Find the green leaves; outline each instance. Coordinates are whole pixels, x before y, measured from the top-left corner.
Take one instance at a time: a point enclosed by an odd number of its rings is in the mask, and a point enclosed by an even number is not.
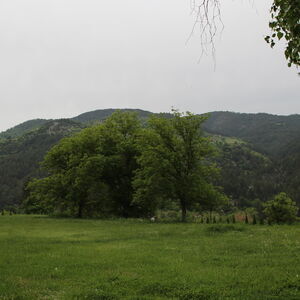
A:
[[[296,219],[298,208],[293,200],[287,196],[287,194],[282,192],[275,196],[274,199],[269,201],[265,203],[265,207],[264,212],[268,219],[268,222],[271,223],[275,222],[276,223],[291,223],[295,221]]]
[[[284,35],[280,30],[278,33],[277,31],[277,37],[279,41]]]
[[[214,176],[215,172],[215,166],[208,162],[208,157],[214,153],[214,149],[211,146],[209,140],[202,136],[201,127],[207,117],[194,115],[190,113],[183,114],[173,110],[173,118],[167,119],[158,117],[154,117],[149,120],[149,127],[143,135],[140,141],[140,145],[141,155],[138,160],[140,167],[135,178],[134,185],[136,190],[135,197],[136,202],[161,203],[166,202],[170,199],[180,205],[182,212],[182,220],[185,220],[185,216],[186,210],[193,207],[196,203],[201,205],[204,208],[214,208],[226,198],[212,185],[211,180]]]
[[[299,68],[300,64],[300,0],[275,0],[271,8],[271,15],[272,21],[269,22],[269,27],[273,32],[272,36],[266,36],[265,39],[268,44],[273,48],[276,43],[276,39],[280,40],[284,37],[287,42],[285,52],[285,56],[288,62],[288,66],[290,67],[294,65]]]
[[[138,152],[135,141],[141,126],[140,122],[135,114],[117,112],[100,125],[85,129],[73,137],[63,139],[47,153],[43,164],[50,176],[35,182],[29,185],[30,193],[28,199],[32,203],[38,203],[42,205],[48,202],[52,204],[52,212],[56,210],[64,210],[75,216],[110,214],[125,216],[132,216],[135,208],[131,207],[132,195],[131,182],[137,167],[136,158]]]
[[[134,114],[117,112],[100,125],[85,129],[76,135],[62,140],[59,144],[52,148],[46,156],[43,164],[49,174],[45,179],[31,181],[28,186],[29,194],[25,202],[26,207],[31,210],[35,208],[47,213],[62,211],[71,215],[80,217],[85,216],[112,215],[120,217],[140,217],[152,215],[157,207],[161,207],[167,202],[176,203],[181,206],[184,218],[187,209],[192,208],[196,204],[210,209],[215,207],[226,198],[211,184],[217,169],[208,159],[214,152],[209,140],[202,136],[201,125],[208,117],[194,115],[188,112],[183,114],[173,110],[173,117],[168,119],[157,116],[150,119],[147,127],[142,128],[140,120]]]

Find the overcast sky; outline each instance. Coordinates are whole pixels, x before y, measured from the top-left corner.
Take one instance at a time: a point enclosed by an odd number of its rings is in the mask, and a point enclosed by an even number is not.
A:
[[[220,110],[227,110],[241,112],[265,112],[279,114],[291,114],[300,113],[300,79],[295,69],[286,67],[282,46],[271,50],[262,37],[269,32],[268,27],[270,0],[221,0],[222,19],[225,26],[223,33],[216,38],[216,69],[211,55],[204,56],[198,63],[201,52],[201,44],[198,28],[186,45],[186,41],[192,29],[195,17],[191,12],[189,0],[0,0],[0,131],[6,129],[26,120],[36,118],[52,118],[71,117],[90,110],[109,108],[138,108],[156,112],[168,111],[173,107],[198,113]]]

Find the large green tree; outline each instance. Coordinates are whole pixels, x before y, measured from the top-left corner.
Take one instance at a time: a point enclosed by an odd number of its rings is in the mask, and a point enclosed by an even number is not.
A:
[[[112,213],[124,217],[135,216],[137,212],[136,208],[131,204],[133,191],[131,182],[137,167],[137,149],[135,141],[141,125],[136,114],[116,112],[101,125],[88,128],[73,137],[63,139],[60,143],[52,148],[47,154],[43,164],[49,174],[48,177],[30,182],[27,188],[29,194],[25,201],[25,207],[36,208],[43,207],[46,212],[60,210],[80,217],[97,213],[106,214]]]
[[[186,217],[187,210],[191,208],[214,209],[226,199],[212,184],[217,170],[209,159],[214,151],[208,138],[202,136],[201,126],[206,117],[194,115],[190,113],[182,114],[176,111],[171,118],[154,116],[143,128],[140,121],[135,114],[117,112],[100,125],[85,129],[72,137],[64,139],[47,153],[43,164],[49,175],[42,179],[35,179],[28,184],[26,191],[27,195],[24,205],[28,212],[42,212],[49,213],[58,211],[78,217],[96,215],[114,215],[124,217],[135,217],[148,216],[154,213],[157,207],[166,202],[177,203],[181,208],[183,222]]]
[[[207,118],[187,112],[185,115],[174,110],[173,117],[168,119],[155,116],[149,119],[148,126],[141,135],[138,144],[140,148],[141,155],[138,160],[140,167],[136,174],[134,185],[136,189],[135,196],[135,203],[150,206],[156,206],[157,202],[172,200],[178,203],[182,212],[182,221],[186,220],[187,210],[198,204],[204,209],[213,209],[226,199],[212,184],[213,179],[216,173],[216,168],[208,159],[214,152],[208,138],[203,137],[201,129],[201,125]]]

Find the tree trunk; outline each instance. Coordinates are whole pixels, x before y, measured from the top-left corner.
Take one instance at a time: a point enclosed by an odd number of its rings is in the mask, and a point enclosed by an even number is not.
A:
[[[182,215],[181,220],[182,222],[186,222],[186,217],[187,211],[186,206],[184,201],[181,201],[181,205]]]
[[[78,218],[82,218],[83,214],[83,201],[79,201],[78,211],[77,216]]]

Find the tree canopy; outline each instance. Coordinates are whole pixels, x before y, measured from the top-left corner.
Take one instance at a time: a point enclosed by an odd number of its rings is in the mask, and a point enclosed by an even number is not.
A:
[[[134,215],[134,209],[131,205],[132,193],[131,183],[136,167],[136,157],[135,136],[139,130],[140,124],[135,114],[117,112],[107,119],[103,124],[85,129],[75,136],[64,139],[47,153],[43,164],[49,173],[48,177],[30,182],[28,186],[29,195],[25,201],[25,206],[29,207],[42,203],[47,212],[57,210],[81,217],[85,215],[102,214],[109,214],[113,211],[115,215],[126,217]]]
[[[103,216],[112,215],[122,217],[140,217],[153,215],[156,209],[165,202],[178,203],[182,211],[182,219],[185,220],[186,211],[191,208],[212,209],[223,203],[226,198],[218,189],[213,186],[213,179],[216,172],[215,166],[207,159],[213,152],[210,141],[202,136],[201,125],[206,118],[188,113],[184,115],[175,111],[171,118],[159,117],[152,117],[145,127],[135,114],[117,112],[101,124],[83,130],[74,136],[62,140],[48,152],[42,164],[48,173],[47,177],[30,181],[27,186],[24,206],[27,212],[41,212],[48,213],[59,212],[79,217],[86,216]]]
[[[182,213],[182,221],[185,221],[187,210],[198,205],[203,209],[214,209],[227,199],[214,187],[212,183],[217,171],[215,167],[208,159],[213,153],[213,149],[208,139],[202,136],[201,126],[207,117],[192,114],[188,112],[184,115],[174,110],[173,118],[165,119],[166,118],[152,117],[149,121],[149,126],[141,136],[139,144],[141,155],[138,159],[140,166],[134,183],[136,188],[135,199],[136,203],[166,201],[171,199],[179,203]]]

